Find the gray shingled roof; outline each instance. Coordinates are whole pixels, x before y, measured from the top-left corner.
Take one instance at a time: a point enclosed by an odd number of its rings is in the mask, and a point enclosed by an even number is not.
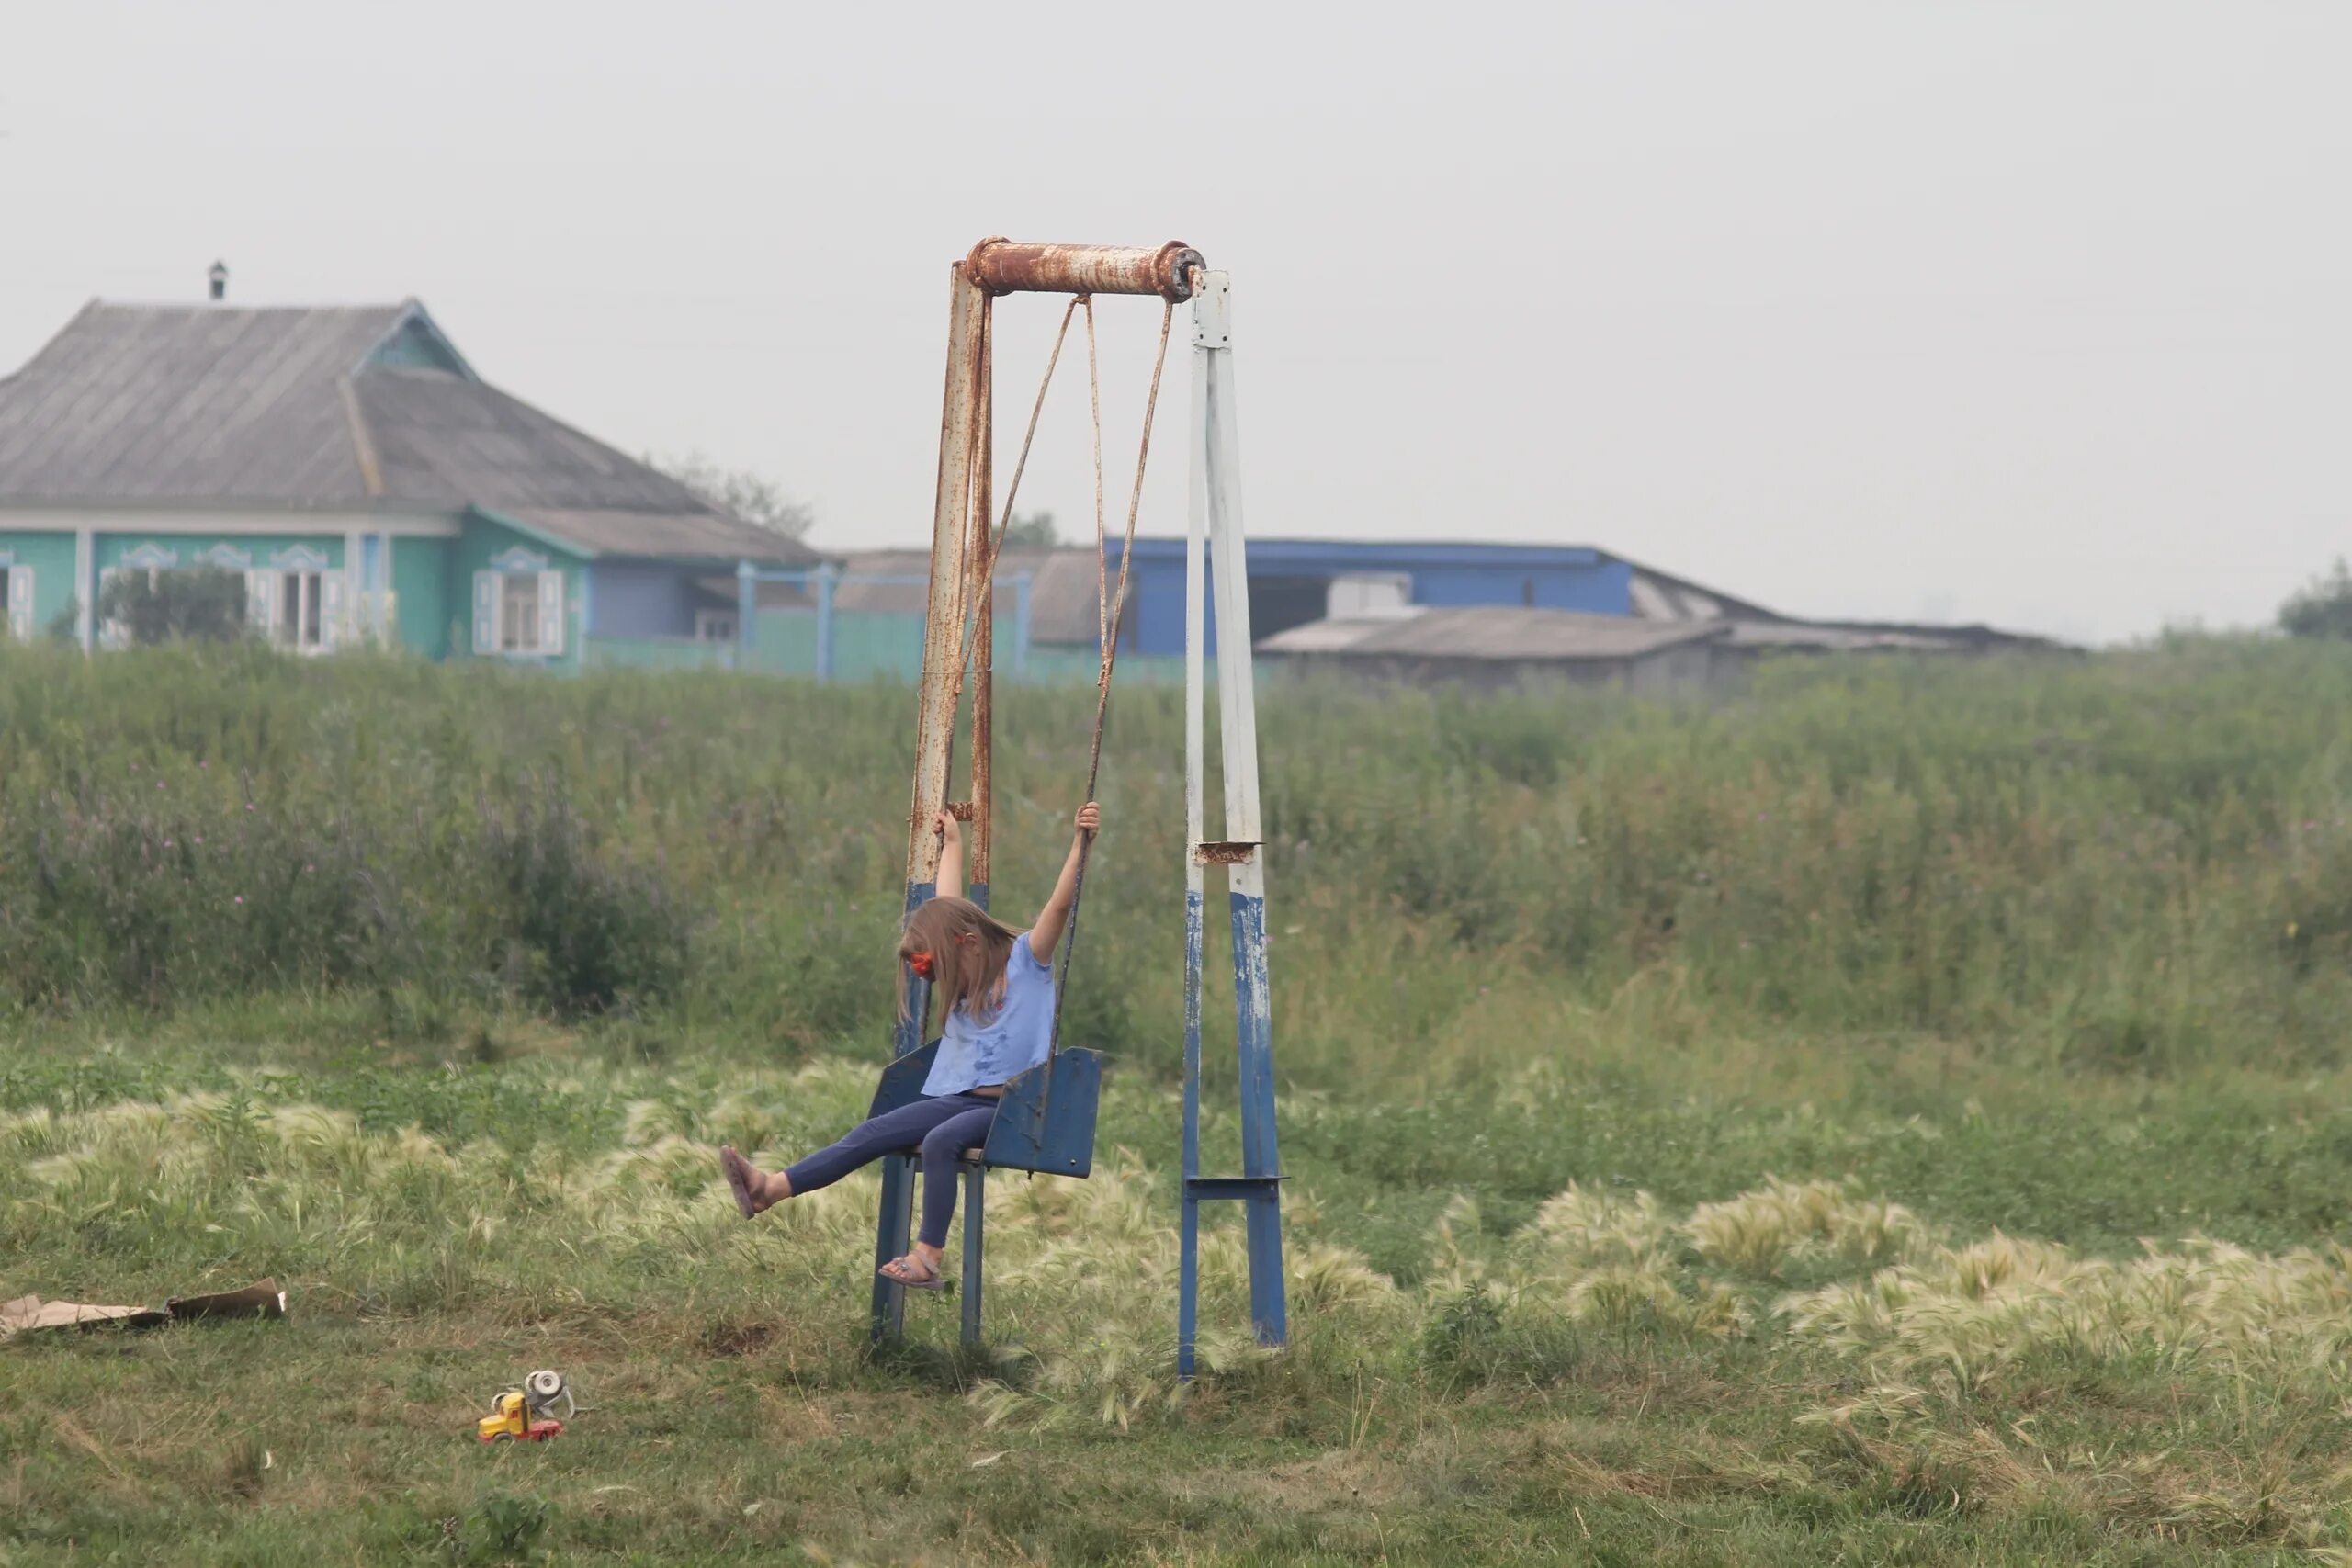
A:
[[[480,380],[414,301],[381,306],[306,309],[119,305],[92,301],[16,375],[0,381],[0,506],[28,504],[434,510],[476,507],[519,517],[593,553],[799,561],[816,558],[807,548],[708,506],[673,479]]]
[[[574,543],[594,554],[733,562],[746,558],[773,565],[810,566],[821,558],[818,552],[797,541],[724,513],[707,511],[696,513],[528,507],[486,508]]]
[[[293,505],[368,500],[337,378],[354,371],[403,319],[406,306],[299,310],[136,308],[91,302],[16,375],[0,383],[0,502],[227,502]]]

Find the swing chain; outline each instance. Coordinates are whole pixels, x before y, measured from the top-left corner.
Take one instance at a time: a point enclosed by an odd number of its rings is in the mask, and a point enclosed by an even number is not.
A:
[[[1108,586],[1107,548],[1101,511],[1101,428],[1091,304],[1089,310],[1089,369],[1095,412],[1093,430],[1097,470],[1098,571],[1098,609],[1102,636],[1097,712],[1093,724],[1084,801],[1095,798],[1118,636],[1123,624],[1136,529],[1159,390],[1175,309],[1173,300],[1165,303],[1145,413],[1124,536],[1121,564],[1114,591]],[[1065,933],[1049,1039],[1048,1061],[1057,1056],[1069,971],[1074,953],[1084,880],[1093,836],[1090,831],[1080,840],[1070,910]],[[1046,1093],[1052,1092],[1049,1075]]]

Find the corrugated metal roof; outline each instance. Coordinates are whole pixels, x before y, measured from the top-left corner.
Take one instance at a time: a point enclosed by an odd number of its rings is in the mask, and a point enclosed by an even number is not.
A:
[[[816,604],[816,595],[806,587],[783,581],[761,581],[756,584],[755,606],[763,609],[812,609]],[[737,577],[729,574],[699,577],[694,580],[694,585],[708,601],[713,608],[740,604],[740,590]]]
[[[507,513],[595,553],[801,562],[818,558],[808,548],[716,510],[671,478],[478,379],[417,303],[313,309],[120,305],[92,301],[16,375],[0,381],[0,503],[256,505],[277,507],[481,509]]]
[[[1879,649],[1946,650],[1961,645],[1957,638],[1890,629],[1792,622],[1734,622],[1729,644],[1741,649],[1841,651]]]
[[[1309,575],[1365,570],[1410,570],[1416,568],[1473,566],[1497,570],[1517,570],[1601,566],[1617,558],[1589,546],[1451,539],[1389,539],[1373,540],[1271,536],[1251,538],[1249,547],[1253,569],[1261,573],[1295,571]],[[1135,541],[1138,560],[1182,560],[1189,548],[1186,536],[1142,535]],[[1115,538],[1109,545],[1114,566],[1124,545]]]
[[[1831,651],[1891,650],[1973,652],[1996,649],[2061,650],[2066,645],[2033,635],[2005,632],[1979,625],[1933,625],[1896,622],[1819,621],[1798,619],[1638,563],[1632,565],[1631,606],[1634,615],[1651,621],[1673,624],[1719,623],[1732,626],[1728,646],[1744,650]]]
[[[997,560],[999,617],[1006,615],[1005,585],[1013,576],[1025,574],[1031,579],[1031,641],[1095,647],[1099,641],[1098,558],[1091,547],[1046,548],[1006,548]],[[892,549],[852,553],[840,560],[845,578],[836,595],[836,607],[867,612],[925,613],[930,557],[929,550]],[[862,577],[899,577],[915,580],[899,583],[855,581]],[[1136,587],[1130,582],[1130,615]]]
[[[1638,657],[1668,648],[1722,637],[1728,629],[1721,623],[1657,623],[1629,617],[1544,608],[1491,606],[1431,608],[1416,616],[1316,621],[1264,638],[1256,645],[1261,652],[1339,657],[1407,657],[1498,660],[1605,660]]]

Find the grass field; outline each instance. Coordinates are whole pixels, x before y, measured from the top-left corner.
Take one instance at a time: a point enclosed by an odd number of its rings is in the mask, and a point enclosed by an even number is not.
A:
[[[950,1302],[914,1301],[903,1352],[863,1355],[873,1184],[857,1179],[744,1225],[713,1181],[715,1144],[795,1153],[860,1113],[885,1046],[910,697],[682,675],[544,682],[393,662],[0,652],[0,1291],[138,1303],[276,1274],[292,1295],[287,1321],[17,1340],[0,1348],[0,1562],[2352,1562],[2352,657],[2308,648],[2203,642],[2048,668],[1796,667],[1734,703],[1678,708],[1552,694],[1470,703],[1285,690],[1263,704],[1294,1346],[1270,1357],[1248,1344],[1236,1230],[1209,1242],[1209,1376],[1172,1382],[1180,716],[1165,693],[1122,694],[1102,791],[1111,817],[1070,1002],[1073,1029],[1114,1053],[1096,1178],[991,1184],[990,1347],[961,1356]],[[1019,693],[1001,709],[999,905],[1041,893],[1084,760],[1084,694]],[[537,1365],[564,1368],[589,1407],[555,1444],[480,1449],[469,1428],[493,1392]]]

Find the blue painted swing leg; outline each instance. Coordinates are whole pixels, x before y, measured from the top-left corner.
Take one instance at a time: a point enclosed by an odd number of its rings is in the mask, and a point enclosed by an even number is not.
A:
[[[1249,1187],[1246,1213],[1252,1323],[1259,1344],[1275,1347],[1286,1343],[1286,1314],[1280,1217],[1280,1164],[1277,1145],[1263,897],[1238,892],[1230,894],[1238,1022],[1243,1180]]]
[[[1275,1127],[1262,897],[1235,892],[1230,900],[1236,979],[1244,1175],[1204,1178],[1198,1174],[1198,1085],[1199,1081],[1198,968],[1201,942],[1199,905],[1188,895],[1186,1080],[1180,1269],[1178,1376],[1191,1378],[1196,1360],[1198,1271],[1198,1203],[1236,1200],[1244,1203],[1252,1326],[1258,1344],[1272,1347],[1286,1344],[1287,1329],[1280,1213],[1281,1177]]]
[[[1196,887],[1187,889],[1185,907],[1185,976],[1183,995],[1183,1093],[1182,1121],[1180,1278],[1178,1376],[1188,1381],[1194,1374],[1197,1324],[1198,1265],[1198,1211],[1200,1087],[1202,1032],[1201,1008],[1204,918],[1202,891]]]
[[[982,1339],[982,1300],[984,1264],[984,1232],[986,1161],[966,1161],[962,1167],[964,1191],[963,1213],[963,1295],[961,1323],[961,1343],[967,1348],[977,1348]]]
[[[907,1156],[889,1156],[882,1161],[882,1189],[878,1212],[875,1264],[876,1270],[910,1249],[916,1161]],[[871,1296],[869,1342],[874,1347],[902,1337],[904,1315],[904,1288],[876,1273]],[[902,985],[906,987],[905,1014],[894,1031],[894,1061],[921,1048],[923,1021],[928,1003],[928,984],[902,967]],[[936,892],[933,883],[910,883],[907,889],[905,913],[910,914]]]

